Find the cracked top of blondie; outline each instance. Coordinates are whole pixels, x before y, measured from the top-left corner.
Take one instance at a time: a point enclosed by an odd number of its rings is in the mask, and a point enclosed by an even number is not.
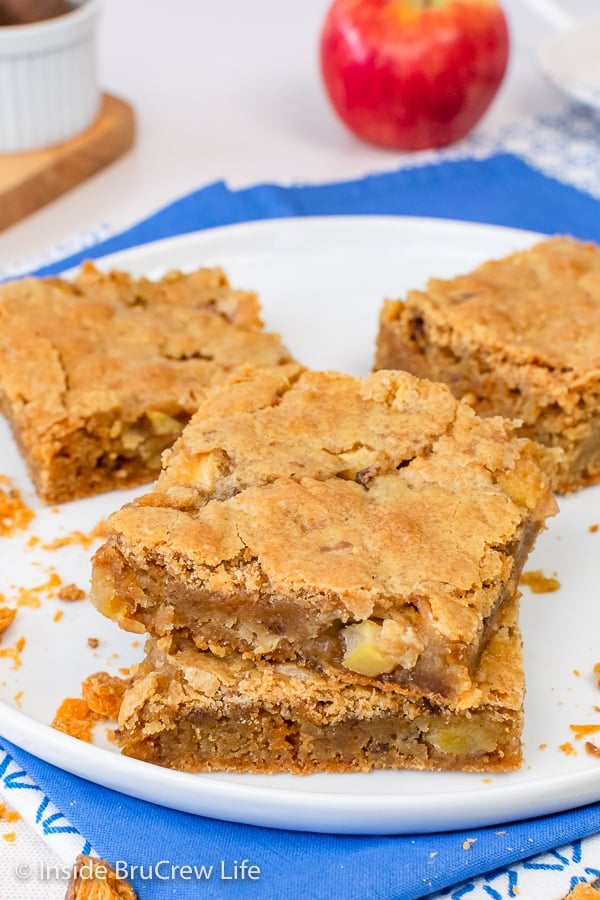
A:
[[[93,599],[99,609],[128,628],[160,635],[182,628],[203,648],[227,645],[280,659],[300,657],[319,667],[331,664],[366,677],[420,670],[417,682],[442,692],[463,689],[499,606],[514,593],[521,566],[543,520],[556,509],[549,487],[552,454],[526,439],[515,438],[511,422],[501,418],[480,419],[445,387],[398,371],[379,371],[363,379],[332,372],[306,372],[289,379],[282,373],[244,370],[208,395],[172,449],[153,491],[110,516],[107,541],[95,557]]]
[[[451,328],[469,344],[476,343],[520,364],[545,367],[568,379],[594,375],[598,378],[600,367],[600,249],[594,245],[565,237],[555,237],[537,244],[531,248],[501,259],[486,262],[470,273],[446,280],[430,279],[425,291],[409,291],[406,303],[423,309],[429,323]]]
[[[118,410],[126,421],[133,421],[149,409],[195,408],[201,388],[242,362],[268,366],[291,361],[277,335],[262,332],[256,294],[232,289],[221,269],[200,269],[191,273],[171,272],[157,282],[116,271],[104,275],[88,262],[74,280],[26,278],[0,287],[0,400],[6,412],[45,441],[94,417]]]

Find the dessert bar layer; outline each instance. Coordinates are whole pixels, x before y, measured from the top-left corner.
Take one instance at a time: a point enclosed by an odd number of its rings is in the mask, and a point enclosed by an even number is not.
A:
[[[208,395],[174,447],[153,491],[112,515],[107,522],[107,540],[94,557],[92,597],[99,610],[127,629],[160,637],[181,630],[200,647],[222,655],[232,651],[282,662],[290,659],[362,684],[387,681],[453,697],[469,686],[471,674],[504,600],[514,593],[522,566],[545,517],[556,510],[547,473],[552,461],[547,451],[526,439],[514,438],[512,423],[500,418],[479,419],[468,405],[457,401],[446,387],[399,372],[379,372],[362,379],[332,372],[308,372],[288,380],[281,373],[245,371]]]
[[[173,271],[157,282],[116,272],[103,275],[89,263],[74,280],[29,278],[0,287],[0,409],[8,419],[41,499],[50,504],[100,492],[153,480],[160,467],[162,450],[171,445],[194,411],[205,388],[242,363],[271,366],[292,364],[277,335],[262,331],[257,298],[253,293],[233,290],[220,269],[201,269],[186,275]]]
[[[553,238],[505,258],[487,262],[470,273],[449,280],[431,279],[425,291],[411,290],[404,301],[386,301],[381,313],[375,368],[398,368],[448,384],[457,396],[464,397],[482,415],[499,414],[522,421],[522,434],[563,451],[554,486],[561,492],[572,491],[600,480],[600,248],[568,238]]]
[[[178,636],[148,641],[148,651],[121,703],[117,740],[126,755],[180,770],[282,773],[365,771],[378,768],[487,772],[515,770],[521,763],[523,676],[520,638],[515,619],[516,602],[505,603],[498,628],[484,651],[471,689],[454,702],[432,700],[389,685],[373,689],[347,683],[289,663],[254,662],[233,654],[221,659]]]

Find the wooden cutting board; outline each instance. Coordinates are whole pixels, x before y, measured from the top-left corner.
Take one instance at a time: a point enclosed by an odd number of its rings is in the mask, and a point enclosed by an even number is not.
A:
[[[103,94],[100,115],[88,130],[72,139],[52,147],[25,153],[0,155],[0,230],[5,229],[80,183],[124,154],[133,144],[135,132],[135,118],[132,108],[122,100],[107,94]]]

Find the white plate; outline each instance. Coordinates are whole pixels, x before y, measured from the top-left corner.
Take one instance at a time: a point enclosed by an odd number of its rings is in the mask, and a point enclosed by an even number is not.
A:
[[[21,635],[27,637],[20,668],[13,668],[11,658],[0,658],[0,730],[5,737],[51,763],[103,785],[170,807],[233,821],[293,829],[347,833],[410,833],[469,828],[540,815],[600,800],[600,760],[590,757],[570,730],[570,724],[600,724],[600,694],[591,669],[599,659],[600,607],[598,600],[600,534],[588,531],[600,518],[600,488],[592,488],[560,502],[561,512],[540,539],[527,568],[558,575],[562,588],[554,593],[533,595],[525,588],[522,611],[528,691],[526,700],[525,763],[518,773],[488,777],[456,773],[379,772],[353,775],[277,776],[193,775],[171,771],[120,756],[112,746],[85,744],[47,727],[63,697],[78,695],[81,678],[99,669],[117,670],[142,656],[142,647],[95,611],[89,602],[66,604],[39,591],[40,608],[21,607],[0,648],[12,647]],[[333,218],[281,220],[214,230],[157,243],[105,259],[102,263],[156,276],[166,268],[221,263],[235,284],[260,290],[267,328],[280,330],[291,351],[307,365],[366,374],[372,364],[378,312],[384,296],[401,296],[406,288],[421,286],[429,276],[451,276],[482,261],[530,245],[538,236],[526,232],[446,221],[402,218]],[[101,518],[133,494],[118,493],[65,505],[56,511],[39,507],[6,426],[0,423],[0,470],[11,477],[38,514],[27,534],[0,540],[0,591],[12,603],[21,585],[40,586],[54,569],[64,582],[88,586],[90,551],[74,545],[50,552],[27,544],[31,534],[47,539],[77,530],[88,532]],[[96,651],[86,645],[92,635],[101,641]],[[559,748],[569,743],[576,752],[569,755]],[[53,621],[57,610],[64,612],[61,621]]]

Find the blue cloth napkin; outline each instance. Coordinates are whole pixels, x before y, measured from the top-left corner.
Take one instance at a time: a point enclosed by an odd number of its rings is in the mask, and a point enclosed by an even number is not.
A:
[[[600,804],[533,820],[458,833],[412,836],[341,836],[298,833],[226,823],[172,811],[127,797],[62,772],[3,740],[3,746],[105,858],[141,867],[133,880],[142,900],[158,898],[221,898],[234,892],[267,900],[284,897],[290,900],[415,900],[445,887],[600,831]],[[546,233],[563,233],[600,242],[600,205],[591,197],[543,175],[512,155],[502,154],[481,161],[463,160],[423,166],[351,181],[324,185],[284,187],[268,184],[232,192],[222,183],[213,184],[180,199],[126,231],[38,272],[53,273],[92,258],[154,240],[219,225],[275,217],[341,214],[380,214],[443,217],[519,227]],[[159,860],[174,865],[215,865],[213,876],[202,881],[148,877]],[[243,881],[219,877],[222,859],[225,875],[231,875],[235,861],[246,860],[260,868],[260,879]],[[465,838],[476,838],[465,851]]]
[[[151,241],[213,227],[260,219],[322,215],[407,215],[456,219],[522,228],[549,234],[560,233],[600,242],[600,204],[591,196],[545,176],[511,154],[499,154],[484,160],[469,159],[423,166],[370,176],[357,180],[318,185],[284,187],[271,184],[262,184],[238,191],[230,191],[223,182],[214,183],[181,198],[125,231],[72,256],[38,270],[38,274],[53,274],[77,264],[83,259],[95,258]]]

